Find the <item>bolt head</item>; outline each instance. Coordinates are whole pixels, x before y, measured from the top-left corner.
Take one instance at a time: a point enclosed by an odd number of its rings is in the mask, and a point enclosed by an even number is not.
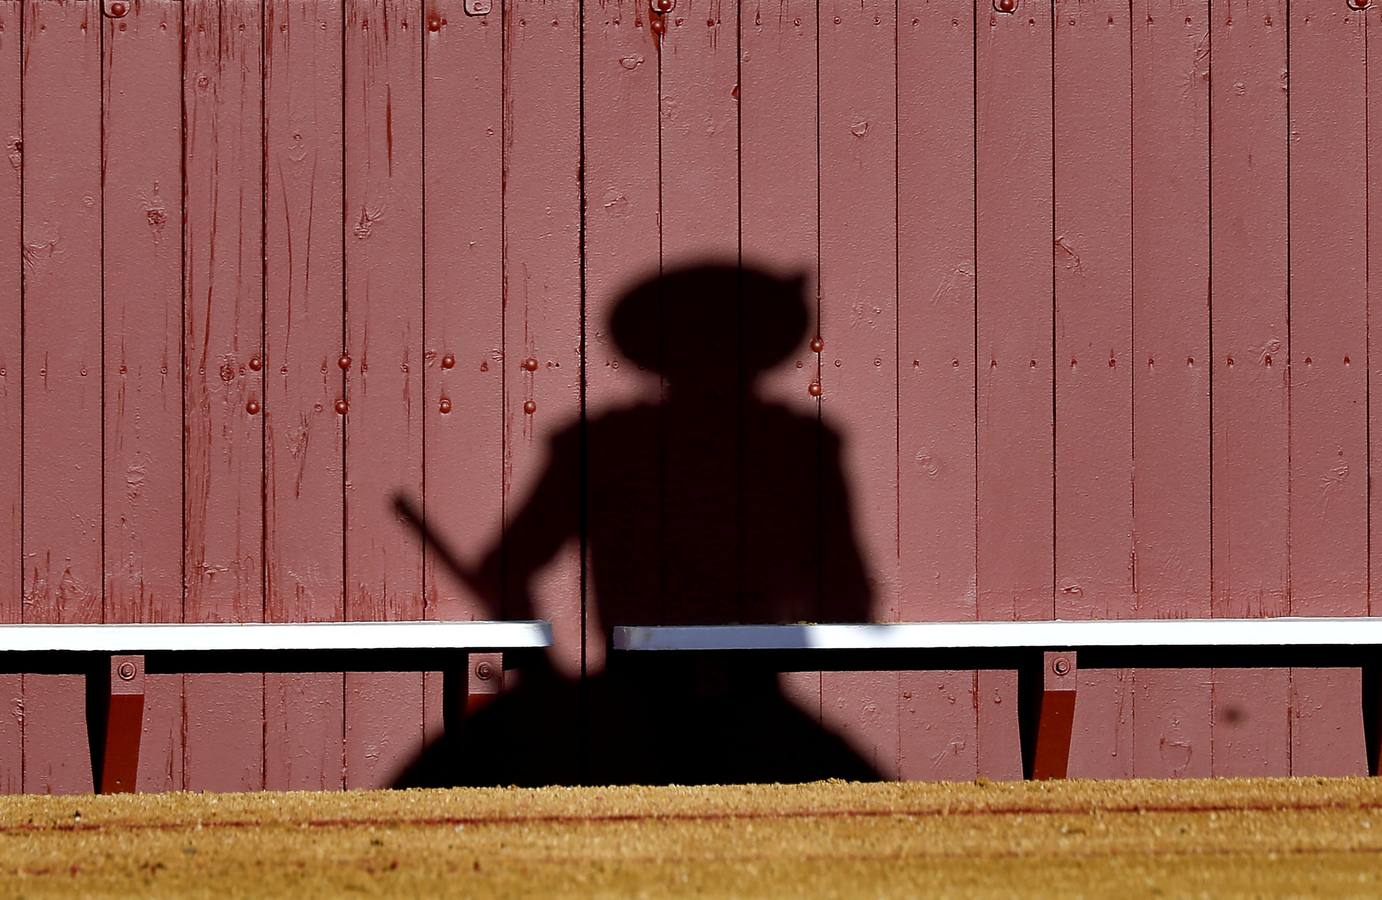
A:
[[[810,348],[813,352],[818,353],[822,352],[824,347],[824,342],[819,336],[812,339],[810,343]]]
[[[249,400],[246,405],[246,410],[249,414],[254,415],[259,413],[261,408],[260,403],[256,400]]]
[[[343,399],[337,399],[334,404],[334,408],[336,413],[343,415],[348,411],[348,403]]]
[[[343,370],[348,370],[351,365],[351,356],[342,354],[338,359],[338,367]]]
[[[661,15],[665,15],[671,11],[675,5],[675,0],[651,0],[650,7],[654,13]]]
[[[452,408],[452,401],[448,398],[442,398],[439,402],[439,411],[443,414],[447,414],[451,412]]]
[[[455,365],[455,359],[454,355],[448,353],[442,358],[441,363],[442,368],[447,369],[452,369]]]
[[[1052,664],[1052,668],[1054,673],[1059,676],[1063,676],[1069,674],[1071,668],[1069,660],[1064,657],[1057,657]]]
[[[136,674],[136,668],[132,662],[123,662],[118,666],[117,671],[118,676],[121,680],[128,681],[133,680]]]
[[[119,18],[123,17],[127,14],[128,8],[126,3],[119,0],[115,2],[111,3],[109,7],[109,15],[115,18]]]
[[[476,665],[475,672],[478,679],[486,681],[493,677],[493,666],[488,662],[481,662]]]
[[[534,414],[537,408],[537,404],[532,400],[527,400],[523,405],[523,411],[527,414],[531,415]]]
[[[1016,11],[1017,4],[1016,0],[994,0],[994,7],[998,12],[1007,13],[1012,13]]]
[[[523,361],[522,365],[525,370],[529,372],[535,372],[539,366],[538,360],[533,357],[528,357]]]
[[[262,361],[260,357],[256,356],[249,359],[248,364],[249,369],[256,372],[260,371],[262,367]]]
[[[820,383],[812,381],[808,387],[808,392],[811,397],[820,397],[822,394],[822,387]]]

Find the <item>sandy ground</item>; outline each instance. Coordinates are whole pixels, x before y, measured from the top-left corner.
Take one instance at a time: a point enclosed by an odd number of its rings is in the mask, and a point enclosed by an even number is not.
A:
[[[1279,780],[1006,784],[814,784],[799,786],[451,790],[384,792],[0,798],[0,896],[337,896],[345,894],[508,896],[660,895],[812,896],[1031,895],[1039,896],[1328,894],[1332,896],[1382,894],[1382,779],[1283,779]]]

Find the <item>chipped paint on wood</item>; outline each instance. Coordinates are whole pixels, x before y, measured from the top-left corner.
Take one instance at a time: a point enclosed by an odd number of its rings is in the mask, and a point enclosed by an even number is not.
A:
[[[346,372],[345,615],[350,620],[414,619],[423,617],[422,545],[419,536],[391,512],[395,495],[419,504],[422,488],[423,347],[422,243],[424,195],[422,145],[422,37],[427,34],[420,4],[390,0],[345,0],[345,214],[350,225],[345,244],[346,351],[352,361]],[[422,675],[349,673],[345,677],[345,785],[350,789],[391,785],[424,738]]]
[[[181,4],[172,0],[144,0],[119,19],[103,17],[103,212],[102,255],[105,303],[104,530],[107,622],[180,621],[183,607],[182,397],[180,369],[182,322],[182,138],[180,68],[182,39]],[[142,791],[175,790],[182,787],[182,677],[175,675],[148,675],[145,686],[144,727],[137,784]]]
[[[263,617],[263,370],[251,362],[263,359],[263,316],[261,22],[258,4],[241,0],[187,0],[183,3],[185,148],[184,283],[185,620],[203,622],[260,621]],[[189,789],[248,790],[263,788],[263,679],[260,675],[188,675],[185,680],[185,787]]]
[[[23,622],[101,622],[102,612],[102,536],[101,435],[102,377],[101,318],[101,193],[99,7],[95,2],[30,2],[24,5],[23,100],[24,397]],[[86,744],[83,680],[73,676],[31,675],[24,678],[24,756],[37,764],[25,766],[24,790],[38,794],[91,791],[91,771],[81,750]]]
[[[0,458],[9,462],[0,464],[0,622],[21,622],[23,589],[22,541],[22,419],[23,363],[21,337],[22,262],[21,209],[21,60],[20,53],[23,0],[0,1],[0,97],[0,249],[0,283]],[[0,675],[0,793],[16,793],[22,790],[22,676],[17,674]]]
[[[265,619],[272,622],[332,621],[344,618],[344,422],[333,406],[343,396],[345,371],[338,365],[344,348],[343,108],[342,5],[338,0],[270,0],[264,7],[265,273],[265,505]],[[276,789],[339,789],[343,783],[344,682],[341,673],[265,674],[265,787]]]

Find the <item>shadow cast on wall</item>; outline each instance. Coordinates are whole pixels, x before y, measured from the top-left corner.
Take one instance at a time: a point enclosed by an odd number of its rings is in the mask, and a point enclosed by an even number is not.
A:
[[[583,536],[586,556],[588,639],[606,645],[586,658],[610,661],[578,678],[564,677],[548,659],[523,670],[518,684],[422,752],[399,779],[400,786],[512,784],[787,782],[827,778],[876,779],[878,774],[820,722],[819,708],[787,698],[775,673],[723,663],[628,659],[607,652],[612,626],[623,624],[660,625],[869,621],[872,593],[853,529],[839,438],[810,407],[799,411],[763,399],[755,386],[763,372],[805,346],[811,318],[800,279],[782,279],[754,268],[706,264],[670,270],[637,284],[620,297],[605,327],[625,358],[662,378],[659,396],[572,422],[552,437],[545,471],[534,489],[476,565],[467,564],[400,498],[400,511],[420,529],[442,563],[485,601],[493,618],[539,619],[529,583],[566,543]]]

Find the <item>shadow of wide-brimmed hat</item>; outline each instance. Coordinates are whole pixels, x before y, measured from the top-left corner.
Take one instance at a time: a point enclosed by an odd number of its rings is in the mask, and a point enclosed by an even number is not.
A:
[[[737,355],[740,372],[750,374],[767,369],[802,346],[810,322],[804,291],[805,279],[801,276],[780,278],[755,267],[726,264],[702,264],[670,269],[642,280],[622,295],[610,317],[609,330],[620,351],[639,366],[659,372],[683,371],[701,361]]]

